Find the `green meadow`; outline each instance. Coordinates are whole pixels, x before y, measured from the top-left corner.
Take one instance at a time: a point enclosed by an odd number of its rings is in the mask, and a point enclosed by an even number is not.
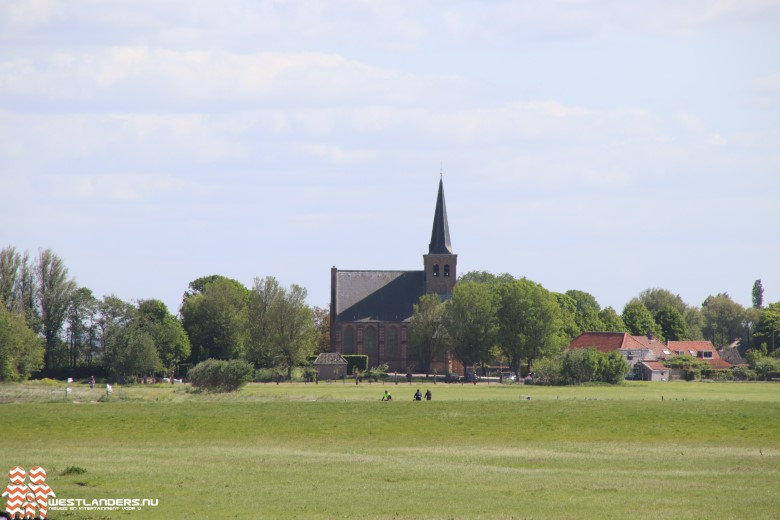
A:
[[[138,510],[50,510],[48,518],[562,518],[779,518],[780,510],[780,385],[769,383],[636,383],[619,386],[539,387],[519,385],[317,384],[253,384],[232,395],[195,393],[188,385],[118,387],[107,400],[104,390],[74,383],[66,397],[64,383],[0,384],[0,468],[42,466],[58,499],[156,498],[159,505]],[[412,393],[416,388],[433,390],[433,402],[412,402]],[[379,402],[385,388],[393,393],[394,402]]]

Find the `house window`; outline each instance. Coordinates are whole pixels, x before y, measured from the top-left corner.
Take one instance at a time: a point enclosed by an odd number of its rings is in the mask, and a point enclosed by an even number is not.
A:
[[[450,268],[449,264],[445,264],[444,267],[444,275],[445,277],[449,277],[450,275]]]
[[[705,359],[709,359],[713,358],[713,353],[710,351],[705,351],[701,352],[703,358]]]
[[[439,275],[439,265],[437,264],[436,263],[433,267],[433,275],[434,277],[438,277]]]

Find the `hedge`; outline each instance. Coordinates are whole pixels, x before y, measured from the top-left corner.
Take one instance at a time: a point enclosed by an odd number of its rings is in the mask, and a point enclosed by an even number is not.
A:
[[[364,371],[368,369],[368,355],[342,355],[348,363],[347,372],[348,376],[354,374],[354,369],[356,368],[361,371]]]

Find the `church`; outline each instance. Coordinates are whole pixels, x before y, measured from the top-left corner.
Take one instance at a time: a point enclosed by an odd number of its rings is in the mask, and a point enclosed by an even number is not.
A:
[[[415,361],[409,354],[409,328],[414,306],[424,294],[437,293],[444,301],[451,297],[457,278],[457,255],[453,253],[450,237],[442,180],[440,180],[428,253],[423,255],[423,271],[340,270],[336,267],[331,268],[331,302],[330,306],[331,334],[331,352],[367,355],[371,366],[387,363],[390,371],[406,372],[408,368],[415,369]],[[431,367],[439,373],[447,373],[460,368],[460,364],[448,356],[435,360]]]

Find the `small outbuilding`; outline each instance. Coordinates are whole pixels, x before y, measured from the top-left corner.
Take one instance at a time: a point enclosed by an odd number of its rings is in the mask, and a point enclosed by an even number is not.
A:
[[[638,363],[636,367],[639,379],[647,381],[670,381],[670,369],[664,366],[662,363],[654,361],[643,361]]]
[[[346,376],[348,363],[346,359],[339,353],[335,352],[331,352],[329,353],[320,353],[315,360],[313,364],[318,374],[318,378],[327,380],[338,379]]]

